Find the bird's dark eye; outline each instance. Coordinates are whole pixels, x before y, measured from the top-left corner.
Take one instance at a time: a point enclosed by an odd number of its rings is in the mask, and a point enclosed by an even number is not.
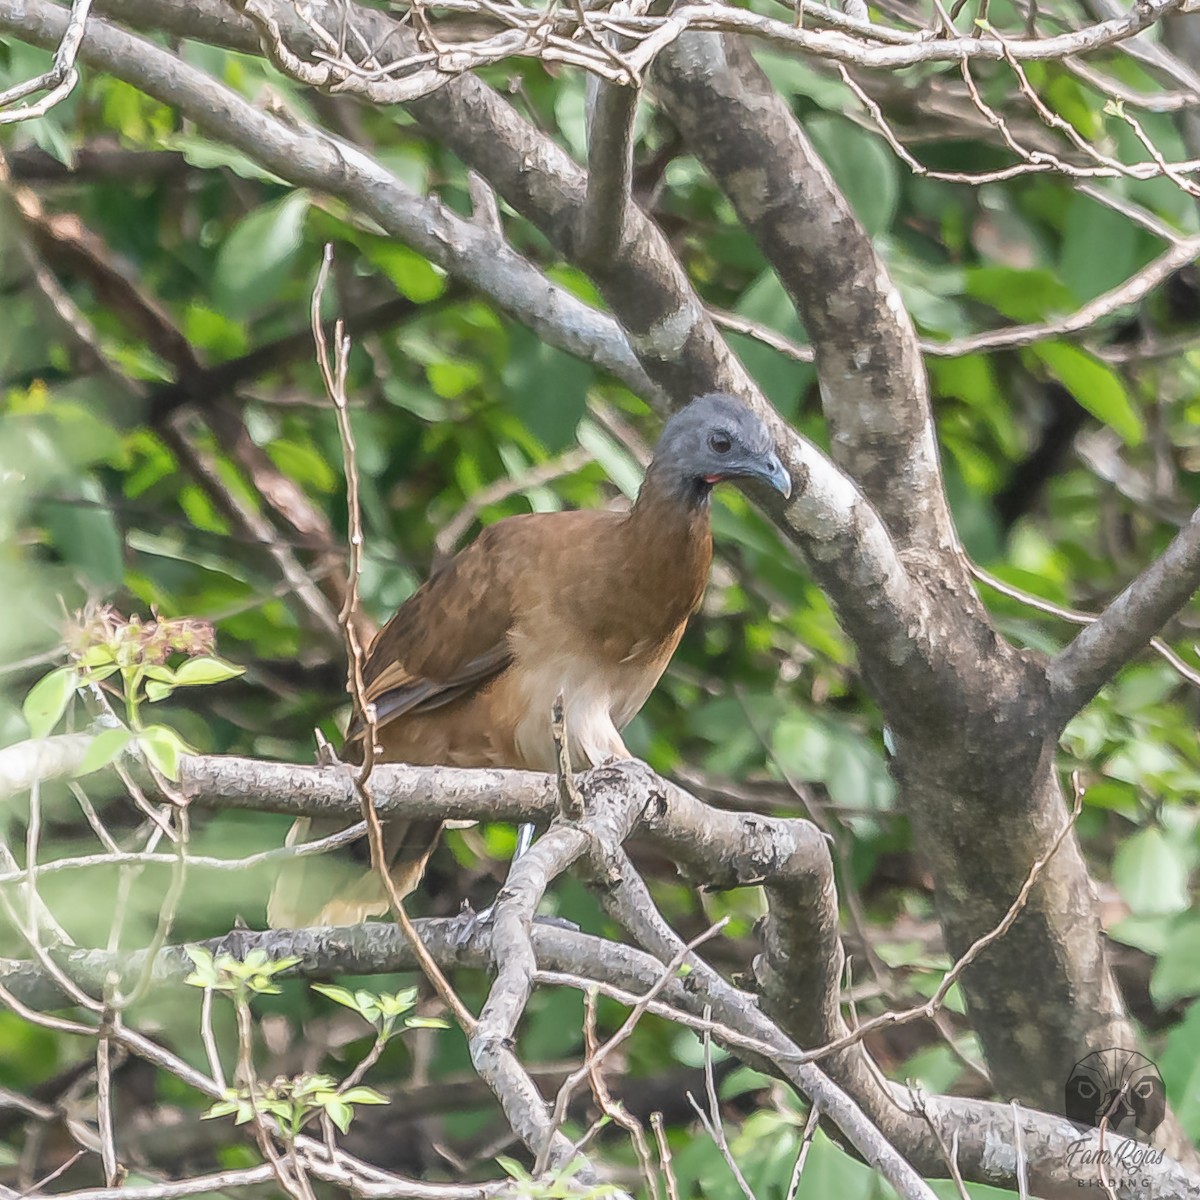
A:
[[[727,454],[732,448],[732,441],[729,435],[721,431],[710,434],[708,441],[709,448],[715,453],[721,455]]]

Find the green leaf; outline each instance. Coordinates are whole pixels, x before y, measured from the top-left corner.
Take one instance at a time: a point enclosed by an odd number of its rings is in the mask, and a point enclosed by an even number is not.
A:
[[[359,1006],[354,994],[347,989],[336,985],[318,984],[313,984],[311,989],[330,999],[355,1011],[359,1011]]]
[[[498,1166],[513,1179],[522,1182],[529,1182],[532,1178],[524,1167],[516,1160],[506,1156],[497,1156],[495,1160]]]
[[[74,667],[61,667],[47,674],[30,690],[23,704],[23,713],[32,737],[39,738],[47,736],[61,719],[77,687],[77,676]]]
[[[177,781],[179,777],[179,760],[181,755],[196,753],[172,728],[160,725],[147,726],[138,736],[138,744],[158,770],[170,780]]]
[[[85,477],[74,487],[80,502],[46,501],[42,511],[45,525],[65,561],[84,573],[93,584],[103,592],[110,593],[120,587],[124,571],[122,538],[112,513],[106,506],[106,498],[101,489],[91,477]]]
[[[114,663],[113,653],[110,647],[105,645],[96,645],[88,648],[80,659],[80,666],[90,668],[97,668],[106,667]]]
[[[357,1086],[339,1094],[341,1099],[350,1104],[384,1105],[389,1103],[388,1099],[373,1088],[366,1086]]]
[[[1141,830],[1130,837],[1118,848],[1113,860],[1112,875],[1114,883],[1134,914],[1139,915],[1169,914],[1185,911],[1189,906],[1188,880],[1189,866],[1181,847],[1156,826]]]
[[[1144,440],[1145,432],[1141,416],[1134,407],[1119,376],[1085,352],[1066,343],[1052,342],[1033,347],[1032,351],[1049,369],[1083,408],[1120,435],[1128,446],[1137,446]]]
[[[610,480],[631,500],[637,496],[642,480],[642,469],[628,451],[592,420],[585,418],[580,422],[577,432],[578,441],[604,470]]]
[[[203,947],[192,945],[184,945],[184,951],[194,964],[195,970],[184,980],[185,984],[198,987],[216,987],[220,982],[215,962],[210,951]]]
[[[1194,1140],[1200,1137],[1200,1001],[1190,1005],[1182,1021],[1169,1034],[1160,1065],[1167,1092],[1167,1099],[1187,1135]]]
[[[285,184],[283,180],[238,151],[220,143],[211,141],[198,135],[177,133],[165,140],[164,147],[178,150],[189,164],[203,170],[225,167],[243,178],[275,184]]]
[[[587,392],[595,374],[590,365],[545,344],[532,333],[516,327],[511,334],[509,358],[502,373],[510,409],[552,454],[563,450],[574,441],[577,426],[585,411]]]
[[[449,1029],[453,1027],[449,1022],[441,1018],[435,1017],[415,1016],[417,1017],[406,1018],[405,1023],[406,1027],[411,1028],[440,1029]]]
[[[240,1106],[238,1101],[229,1100],[216,1102],[206,1111],[202,1114],[201,1119],[211,1119],[232,1114],[238,1111]]]
[[[151,702],[157,702],[171,695],[174,690],[172,685],[153,680],[146,682],[145,690],[147,699]]]
[[[125,749],[134,736],[134,731],[122,726],[103,730],[91,742],[76,773],[77,776],[84,776],[107,766]]]
[[[324,1105],[324,1110],[339,1130],[343,1133],[347,1132],[354,1116],[352,1107],[348,1104],[338,1100],[333,1100]]]
[[[192,686],[213,684],[243,675],[245,668],[211,657],[191,658],[175,670],[175,686]]]
[[[1068,206],[1063,219],[1063,235],[1060,266],[1062,280],[1071,288],[1079,302],[1084,303],[1123,282],[1137,268],[1138,229],[1121,214],[1083,195],[1076,194]]]
[[[1041,270],[1020,270],[1007,267],[977,267],[966,271],[967,294],[987,304],[1006,317],[1019,322],[1039,321],[1053,314],[1071,311],[1075,306],[1073,295],[1052,272]]]
[[[1163,1008],[1183,998],[1200,996],[1200,920],[1193,915],[1179,923],[1169,934],[1162,954],[1152,973],[1150,991],[1156,1005]]]
[[[426,303],[440,297],[446,289],[446,278],[426,259],[408,247],[392,240],[373,237],[362,237],[359,242],[368,260],[385,273],[400,293],[416,303]]]
[[[296,255],[301,246],[303,227],[310,200],[305,192],[297,191],[280,201],[255,210],[237,224],[224,242],[218,255],[214,276],[214,293],[218,306],[230,316],[244,317],[262,307],[275,296],[290,272]]]

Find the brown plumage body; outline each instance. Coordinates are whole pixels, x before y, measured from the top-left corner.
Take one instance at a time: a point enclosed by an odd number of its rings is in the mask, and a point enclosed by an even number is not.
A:
[[[491,526],[416,591],[373,640],[364,667],[368,701],[377,705],[377,762],[554,771],[551,708],[562,690],[565,726],[575,770],[628,754],[619,732],[636,715],[662,675],[705,588],[713,551],[707,506],[686,507],[648,482],[630,512],[582,511],[516,516]],[[272,926],[348,924],[388,910],[381,883],[369,876],[336,895],[324,895],[300,880],[306,865],[302,860],[284,871],[267,911]],[[416,886],[443,826],[437,821],[392,821],[385,826],[385,846],[398,892],[404,896]]]
[[[711,486],[725,478],[756,477],[787,496],[791,486],[765,425],[738,401],[719,394],[696,399],[667,422],[639,494],[630,512],[585,511],[517,516],[494,524],[436,573],[408,600],[373,640],[364,667],[367,701],[375,707],[377,761],[461,767],[498,767],[552,772],[557,767],[550,715],[557,696],[563,694],[565,728],[575,770],[628,754],[619,732],[636,715],[660,678],[704,592],[712,555],[709,509]],[[370,875],[348,886],[322,886],[310,871],[311,858],[285,866],[267,908],[271,925],[346,924],[387,911],[382,881]],[[385,826],[385,851],[398,892],[405,896],[417,883],[442,827],[440,821],[392,821]],[[288,841],[290,845],[325,832],[298,821]],[[360,753],[361,725],[348,736],[350,754]]]

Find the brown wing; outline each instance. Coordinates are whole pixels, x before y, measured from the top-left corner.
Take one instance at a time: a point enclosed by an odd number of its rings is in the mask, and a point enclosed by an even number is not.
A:
[[[367,702],[375,704],[377,728],[407,713],[430,711],[453,701],[503,671],[513,660],[508,637],[514,622],[513,582],[521,560],[515,544],[521,540],[527,518],[517,517],[490,526],[472,543],[426,581],[379,632],[369,649],[364,667]],[[361,724],[356,722],[347,735],[351,739],[362,735]]]

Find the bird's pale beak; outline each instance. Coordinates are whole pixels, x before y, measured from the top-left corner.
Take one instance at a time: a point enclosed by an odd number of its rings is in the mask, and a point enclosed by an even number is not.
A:
[[[771,451],[761,459],[754,474],[780,493],[786,499],[790,497],[792,489],[792,482],[789,474],[783,465],[777,454]]]

